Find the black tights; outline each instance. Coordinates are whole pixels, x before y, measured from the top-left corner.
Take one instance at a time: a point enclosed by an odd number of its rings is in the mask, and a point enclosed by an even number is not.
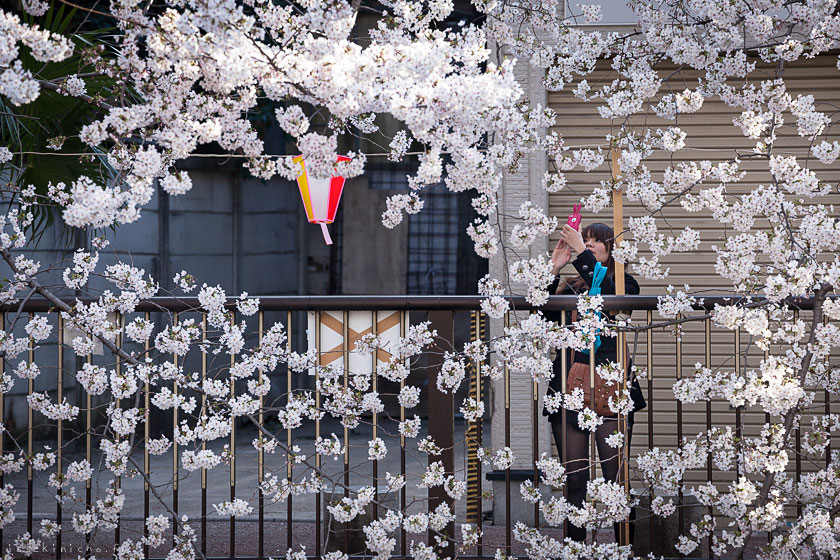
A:
[[[561,420],[551,422],[554,440],[566,470],[567,500],[576,507],[582,507],[585,498],[587,485],[590,475],[589,450],[590,432],[581,430],[577,425],[577,417],[575,412],[567,415],[565,433],[566,457],[563,457],[563,425]],[[596,430],[595,438],[604,480],[623,482],[619,477],[619,455],[622,449],[609,446],[606,439],[618,429],[618,419],[606,419]],[[586,538],[586,529],[578,527],[567,520],[565,524],[565,534],[573,540],[583,542]],[[631,508],[629,530],[630,544],[633,544],[636,513],[635,508]],[[620,523],[614,523],[615,541],[619,542]],[[632,428],[632,419],[627,429],[627,445],[629,449]]]

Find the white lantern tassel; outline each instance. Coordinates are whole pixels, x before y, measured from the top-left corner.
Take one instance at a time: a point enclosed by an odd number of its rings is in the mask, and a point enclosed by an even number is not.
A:
[[[321,222],[323,223],[320,224],[325,242],[327,245],[331,245],[332,243],[331,237],[330,237],[326,223]]]

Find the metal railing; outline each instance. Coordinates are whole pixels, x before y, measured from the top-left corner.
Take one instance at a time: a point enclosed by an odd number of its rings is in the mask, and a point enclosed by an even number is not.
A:
[[[237,435],[265,436],[252,425],[230,424],[228,478],[217,482],[219,469],[200,469],[198,482],[179,463],[181,451],[174,433],[179,421],[177,406],[172,410],[170,423],[150,408],[151,387],[148,381],[137,393],[143,408],[142,461],[130,459],[143,480],[142,487],[130,476],[119,477],[117,483],[126,494],[126,507],[109,534],[87,534],[82,544],[71,529],[70,509],[94,506],[96,477],[86,482],[83,503],[73,506],[72,499],[48,508],[56,491],[34,485],[40,476],[28,461],[25,474],[0,473],[0,487],[10,482],[19,493],[26,487],[25,515],[17,505],[18,519],[0,530],[0,550],[11,544],[7,535],[27,531],[35,537],[34,519],[54,518],[63,528],[52,544],[40,549],[42,557],[108,556],[124,538],[138,539],[148,532],[142,520],[161,512],[176,518],[184,512],[200,524],[196,546],[205,557],[264,558],[285,554],[286,549],[306,545],[306,555],[320,558],[327,550],[341,549],[354,554],[350,525],[337,528],[325,512],[328,490],[309,495],[290,495],[282,505],[272,508],[259,485],[266,480],[267,457],[264,448],[256,449],[256,464],[237,442]],[[74,457],[84,457],[96,469],[94,438],[101,438],[104,398],[95,399],[68,376],[86,364],[105,363],[119,374],[125,363],[119,356],[67,358],[64,322],[48,301],[30,300],[19,306],[7,305],[0,309],[0,330],[15,317],[45,314],[56,327],[54,365],[45,357],[53,342],[30,345],[25,360],[41,365],[42,375],[27,381],[26,391],[0,393],[0,420],[7,429],[0,438],[0,455],[21,449],[31,458],[48,437],[57,444],[54,471],[60,474]],[[736,329],[731,344],[713,332],[710,316],[701,317],[695,333],[691,322],[683,324],[680,338],[664,333],[659,341],[651,328],[657,296],[604,296],[604,310],[633,310],[638,331],[628,334],[632,359],[647,370],[647,410],[636,415],[636,431],[645,426],[648,440],[641,445],[637,436],[633,450],[653,449],[672,435],[657,431],[673,413],[673,447],[692,429],[732,423],[740,435],[752,428],[746,410],[723,410],[709,402],[687,407],[666,394],[674,380],[684,378],[685,362],[701,348],[705,367],[720,367],[712,357],[730,356],[739,372],[755,354]],[[348,387],[348,363],[354,340],[365,333],[350,329],[350,311],[370,312],[370,332],[377,335],[381,312],[397,312],[394,324],[402,337],[410,325],[427,319],[438,332],[440,351],[486,337],[478,296],[293,296],[260,298],[255,331],[259,344],[270,320],[282,321],[288,334],[287,350],[305,351],[304,331],[314,313],[314,348],[319,357],[330,351],[339,353],[344,366],[343,384]],[[294,453],[314,455],[314,468],[331,470],[333,498],[350,497],[353,487],[366,484],[376,488],[371,517],[379,517],[385,496],[379,494],[383,467],[378,460],[369,461],[368,474],[353,466],[352,455],[366,463],[364,444],[369,437],[392,436],[399,446],[398,473],[405,477],[426,466],[411,456],[408,438],[395,432],[396,423],[406,421],[407,411],[392,395],[406,383],[384,388],[374,374],[369,388],[389,397],[389,409],[373,412],[355,430],[339,426],[327,417],[314,419],[314,431],[299,435],[291,429],[280,429],[262,410],[278,401],[285,405],[296,392],[312,391],[316,408],[322,406],[320,388],[307,375],[296,375],[281,366],[274,372],[259,372],[260,384],[265,377],[284,390],[261,397],[257,421],[290,450],[279,468],[289,485],[301,481]],[[463,461],[468,485],[465,512],[438,534],[455,535],[456,525],[469,521],[485,532],[473,548],[459,552],[463,556],[492,557],[497,547],[510,556],[522,555],[525,549],[513,540],[515,467],[504,470],[504,508],[494,507],[496,522],[504,510],[504,524],[490,526],[484,518],[486,499],[477,449],[486,444],[487,425],[481,420],[464,425],[456,416],[456,395],[434,390],[444,355],[439,351],[425,354],[409,381],[423,386],[429,435],[442,450],[439,456],[429,454],[428,463],[442,461],[446,474],[455,474],[456,455]],[[476,372],[481,364],[470,364],[469,379],[457,397],[467,394],[488,405],[494,417],[492,439],[507,446],[531,448],[524,475],[539,489],[540,481],[534,466],[541,450],[553,450],[542,433],[541,388],[529,378],[530,395],[513,394],[511,372],[506,368],[501,382],[492,386]],[[159,327],[195,318],[206,340],[207,318],[194,298],[152,298],[127,317],[118,317],[122,325],[137,316],[156,321]],[[27,406],[25,426],[19,411],[24,398],[36,392],[36,383],[60,402],[71,392],[82,412],[75,422],[49,421]],[[442,503],[455,504],[441,485],[429,489],[426,496],[411,495],[406,485],[388,502],[406,514],[419,502],[427,501],[427,511]],[[230,517],[225,531],[208,510],[208,504],[240,497],[256,503],[257,516]],[[173,365],[192,368],[204,378],[235,367],[235,357],[220,365],[207,351],[180,361],[173,355]],[[332,468],[311,442],[335,429],[342,431],[343,454],[339,468]],[[342,347],[323,349],[322,313],[341,312]],[[172,439],[169,457],[152,458],[149,446],[155,431]],[[542,310],[568,310],[577,307],[575,296],[552,296]],[[397,530],[394,556],[407,557],[410,536],[403,527]],[[736,302],[733,296],[705,297],[699,310]],[[150,342],[134,344],[117,339],[117,343],[139,355],[150,351]],[[512,313],[533,311],[523,298],[511,298]],[[693,473],[696,480],[714,481],[711,456],[704,473]],[[656,543],[657,526],[653,516],[648,517],[650,543]],[[530,434],[512,433],[514,419],[518,430],[525,418],[530,424]],[[805,313],[811,307],[811,299],[788,301]],[[798,481],[803,473],[802,455],[797,453],[794,474]],[[540,526],[540,510],[534,506],[529,525]],[[695,336],[690,355],[683,352],[686,336]],[[688,521],[679,507],[679,527],[684,534]],[[454,553],[453,540],[448,538],[440,551]],[[562,539],[562,528],[547,528],[548,533]],[[666,375],[668,357],[673,356],[672,375]],[[64,447],[68,440],[77,443],[73,454]],[[3,373],[10,369],[5,357],[0,357]],[[146,558],[158,550],[144,544]],[[796,448],[801,450],[801,433],[796,429]],[[49,368],[55,371],[54,383],[47,382]],[[833,407],[825,391],[825,412]],[[200,410],[206,410],[205,395],[200,395]],[[236,317],[234,298],[226,304]],[[169,458],[168,478],[160,474]],[[374,352],[371,367],[375,372],[378,356]],[[174,544],[178,535],[175,529],[168,534]],[[179,394],[177,383],[172,382],[172,393]],[[242,476],[252,483],[243,488]],[[298,444],[304,451],[291,451]]]

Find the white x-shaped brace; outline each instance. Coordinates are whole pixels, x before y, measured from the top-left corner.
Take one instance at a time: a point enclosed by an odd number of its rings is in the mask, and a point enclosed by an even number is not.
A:
[[[344,341],[331,349],[320,353],[319,364],[323,366],[333,362],[343,356]],[[344,327],[343,322],[335,318],[327,312],[320,314],[320,323],[343,337],[344,335]],[[376,332],[380,334],[399,324],[400,320],[400,312],[396,311],[376,322]],[[350,352],[358,340],[365,335],[372,332],[372,326],[360,332],[358,332],[347,326],[348,336],[347,347]],[[391,359],[392,355],[384,349],[377,348],[377,361],[387,362]]]

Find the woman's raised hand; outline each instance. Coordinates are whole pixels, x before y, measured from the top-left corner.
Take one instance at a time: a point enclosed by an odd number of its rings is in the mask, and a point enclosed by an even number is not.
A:
[[[551,260],[553,267],[553,274],[557,275],[560,269],[562,269],[571,259],[571,250],[567,243],[561,238],[557,243],[551,255]]]
[[[561,240],[565,241],[566,245],[567,245],[578,254],[579,254],[586,250],[585,244],[581,234],[579,231],[566,224],[561,231]]]

